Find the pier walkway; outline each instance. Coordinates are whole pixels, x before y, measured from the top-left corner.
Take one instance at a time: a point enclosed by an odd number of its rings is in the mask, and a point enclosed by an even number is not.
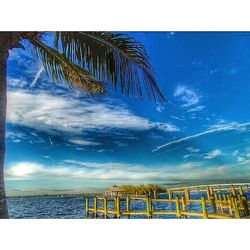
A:
[[[214,219],[249,218],[250,214],[249,211],[250,202],[245,194],[249,192],[250,183],[235,183],[233,184],[219,184],[194,186],[176,187],[168,187],[164,195],[168,198],[160,198],[163,193],[158,194],[155,191],[153,195],[135,195],[125,194],[114,196],[103,195],[92,197],[86,197],[86,216],[89,218],[120,218],[125,216],[130,219],[134,215],[138,216],[142,215],[147,218],[154,218],[158,215],[172,215],[178,218],[194,218],[194,217],[207,219],[214,218]],[[145,209],[137,210],[131,210],[131,202],[140,202],[144,204]],[[195,193],[200,194],[201,199],[194,199],[190,198],[190,193]],[[163,204],[172,209],[162,209]],[[90,199],[93,199],[93,206],[90,208]],[[122,202],[124,206],[120,206]],[[196,210],[192,208],[196,206]]]

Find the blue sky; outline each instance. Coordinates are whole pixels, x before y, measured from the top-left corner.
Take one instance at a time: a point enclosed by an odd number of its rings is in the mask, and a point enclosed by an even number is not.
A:
[[[7,193],[11,195],[16,194],[36,194],[41,193],[94,191],[115,184],[160,183],[250,181],[250,114],[249,110],[250,92],[250,33],[177,32],[141,33],[134,32],[129,34],[141,41],[146,47],[159,84],[169,101],[165,104],[154,103],[148,99],[127,98],[111,91],[109,95],[94,101],[76,92],[70,91],[66,85],[53,83],[46,75],[39,61],[33,60],[29,48],[25,51],[18,49],[11,52],[8,64],[8,102],[6,143],[7,147],[5,172]]]

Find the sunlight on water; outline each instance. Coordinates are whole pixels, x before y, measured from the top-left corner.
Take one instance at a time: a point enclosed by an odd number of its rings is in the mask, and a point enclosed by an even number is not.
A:
[[[64,218],[64,219],[68,218],[77,219],[86,218],[85,209],[85,199],[82,195],[78,197],[39,197],[17,198],[8,198],[8,203],[10,218]],[[153,210],[175,210],[176,208],[174,203],[153,203]],[[131,201],[131,210],[137,211],[142,210],[146,210],[146,204],[143,202],[139,202]],[[192,203],[192,204],[187,205],[187,209],[190,210],[197,211],[195,212],[201,211],[201,204]],[[155,215],[154,218],[177,218],[173,215]],[[202,193],[198,194],[191,194],[191,199],[200,199],[202,194]],[[125,209],[126,203],[125,201],[121,201],[121,209]],[[147,218],[143,215],[137,216],[135,215],[130,218]],[[109,203],[108,209],[113,209],[114,207],[113,203]],[[93,198],[90,198],[90,207],[94,206],[93,205]],[[208,204],[208,212],[211,212],[212,208]],[[159,198],[166,198],[166,195],[162,194]],[[250,193],[246,193],[249,200],[250,198]],[[102,207],[101,202],[97,206]],[[120,218],[127,218],[125,215]],[[108,217],[112,218],[113,214]]]

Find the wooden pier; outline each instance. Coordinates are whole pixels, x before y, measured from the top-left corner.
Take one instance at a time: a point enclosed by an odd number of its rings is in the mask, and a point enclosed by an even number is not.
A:
[[[124,195],[110,196],[104,196],[86,197],[85,206],[86,204],[86,214],[87,218],[119,218],[124,217],[131,218],[131,216],[143,216],[147,218],[154,218],[160,215],[171,215],[176,218],[191,218],[195,217],[207,219],[212,219],[250,218],[249,208],[250,202],[244,193],[249,192],[249,183],[245,183],[243,184],[220,184],[205,186],[175,187],[166,189],[167,198],[158,198],[163,194],[143,195],[137,196],[128,194]],[[144,210],[132,210],[131,206],[131,202],[135,203],[139,202],[143,203]],[[171,205],[172,210],[164,209],[158,209],[158,203]],[[190,193],[202,193],[201,199],[190,199]],[[199,211],[194,211],[190,205],[194,204],[200,207]],[[90,199],[93,199],[93,207],[90,206]],[[122,202],[125,206],[120,206]]]

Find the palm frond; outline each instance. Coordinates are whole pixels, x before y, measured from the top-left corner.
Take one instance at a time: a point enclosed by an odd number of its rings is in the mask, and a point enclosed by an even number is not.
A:
[[[71,88],[76,88],[85,93],[93,96],[96,94],[103,94],[107,91],[105,85],[101,82],[94,79],[88,71],[75,64],[71,61],[63,54],[45,44],[41,40],[34,38],[29,41],[34,45],[36,50],[41,58],[44,67],[47,74],[52,76],[53,81],[60,82],[66,81]]]
[[[143,90],[141,85],[144,85],[146,91],[150,98],[156,101],[164,101],[165,99],[156,82],[154,73],[151,66],[146,52],[142,44],[123,34],[117,34],[109,32],[55,32],[54,44],[56,49],[61,49],[66,56],[68,60],[75,62],[81,67],[87,68],[93,75],[97,79],[103,82],[111,83],[116,90],[120,87],[121,92],[130,95],[135,95],[142,98],[143,94]]]

